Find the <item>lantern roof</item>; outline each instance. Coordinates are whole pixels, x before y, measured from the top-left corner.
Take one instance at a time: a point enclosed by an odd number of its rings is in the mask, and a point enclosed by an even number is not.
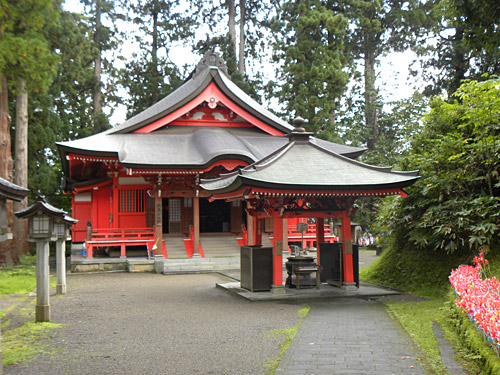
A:
[[[66,217],[69,219],[76,220],[67,216],[67,212],[61,209],[55,207],[49,204],[46,200],[44,196],[38,196],[35,202],[31,205],[21,210],[14,213],[17,217],[22,218],[29,218],[39,213],[40,212],[52,217],[56,218],[60,218],[66,221]],[[68,223],[70,222],[68,219]]]
[[[338,192],[363,193],[390,189],[394,191],[412,184],[419,178],[418,171],[403,172],[393,171],[387,167],[378,167],[362,163],[339,154],[313,141],[310,133],[305,132],[302,126],[303,120],[299,118],[297,129],[288,136],[289,142],[272,154],[254,163],[235,172],[223,175],[218,178],[201,180],[201,188],[213,193],[216,200],[217,195],[240,191],[247,188],[268,189],[281,192],[288,191],[307,191]]]
[[[24,199],[29,192],[29,190],[0,177],[0,197],[1,197],[17,201]]]

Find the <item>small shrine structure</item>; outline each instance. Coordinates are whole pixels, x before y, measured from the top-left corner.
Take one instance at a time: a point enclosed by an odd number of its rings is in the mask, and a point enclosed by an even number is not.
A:
[[[254,228],[262,228],[261,221],[268,217],[273,217],[273,288],[282,288],[283,280],[283,220],[304,217],[316,219],[316,244],[324,243],[324,218],[337,218],[341,220],[341,237],[343,256],[343,281],[345,286],[354,285],[351,228],[351,217],[356,210],[355,200],[367,197],[384,197],[390,195],[406,196],[403,188],[412,184],[419,178],[417,171],[405,172],[394,172],[389,168],[377,167],[365,164],[339,154],[314,141],[312,134],[304,131],[304,119],[298,118],[294,120],[295,130],[287,136],[289,141],[276,151],[258,161],[231,173],[212,179],[202,180],[200,187],[211,194],[211,200],[246,201],[247,210],[254,220]],[[262,245],[262,231],[256,229],[249,245]],[[318,246],[318,261],[321,265],[320,246]]]
[[[200,179],[216,178],[226,173],[246,173],[246,167],[281,152],[288,143],[287,135],[293,132],[293,127],[264,108],[234,84],[229,78],[226,66],[217,53],[208,51],[182,86],[154,105],[110,130],[86,138],[58,143],[63,167],[63,192],[72,196],[72,216],[79,221],[73,228],[72,243],[86,243],[87,257],[92,257],[95,249],[102,246],[118,248],[122,258],[127,256],[127,246],[141,245],[156,251],[156,256],[168,257],[169,249],[164,242],[175,237],[186,238],[186,256],[203,255],[203,248],[200,244],[200,235],[231,236],[236,247],[236,235],[242,232],[242,225],[247,225],[249,237],[254,238],[251,215],[252,207],[246,206],[247,198],[209,200],[213,192],[200,185]],[[364,149],[332,143],[310,136],[307,142],[349,161],[363,154]],[[264,222],[262,231],[271,232],[273,227],[271,217]],[[303,162],[314,167],[317,163],[313,158]]]

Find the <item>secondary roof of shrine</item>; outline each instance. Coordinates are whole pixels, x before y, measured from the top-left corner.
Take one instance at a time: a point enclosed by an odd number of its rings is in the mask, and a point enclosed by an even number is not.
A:
[[[213,193],[215,199],[221,198],[249,196],[253,193],[258,193],[274,194],[278,193],[295,194],[304,194],[304,192],[320,192],[325,195],[374,195],[379,196],[397,194],[404,194],[401,189],[412,184],[419,178],[418,171],[404,172],[391,171],[391,168],[371,166],[351,159],[326,148],[315,142],[311,135],[301,128],[288,136],[290,141],[274,153],[250,165],[235,172],[223,175],[219,178],[202,180],[201,187]]]

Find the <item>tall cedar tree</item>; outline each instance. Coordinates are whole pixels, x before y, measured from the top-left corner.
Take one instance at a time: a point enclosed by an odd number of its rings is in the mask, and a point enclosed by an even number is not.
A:
[[[275,51],[274,57],[276,62],[282,62],[282,67],[278,73],[282,83],[276,92],[277,97],[285,104],[286,115],[291,121],[293,116],[302,116],[306,121],[307,130],[312,131],[319,137],[331,140],[337,139],[338,135],[335,123],[335,114],[338,109],[340,100],[345,90],[348,78],[345,68],[349,62],[346,57],[344,39],[348,23],[346,18],[327,5],[324,1],[316,0],[303,0],[296,2],[288,2],[284,4],[276,21],[273,26],[276,34]]]
[[[208,26],[210,30],[210,36],[207,35],[206,39],[198,41],[195,49],[202,55],[208,50],[219,50],[227,66],[232,81],[248,94],[260,102],[260,97],[257,93],[262,85],[262,71],[253,71],[251,77],[247,72],[249,65],[260,64],[268,46],[265,35],[269,31],[270,17],[280,0],[268,0],[264,1],[252,0],[241,0],[237,2],[233,0],[218,1],[194,0],[198,13],[197,23]]]
[[[363,83],[361,87],[364,99],[362,104],[364,113],[363,130],[357,133],[363,137],[362,141],[369,150],[375,150],[377,141],[383,136],[384,130],[380,127],[384,125],[378,121],[379,114],[382,107],[378,97],[376,66],[377,66],[379,57],[386,53],[393,51],[401,52],[414,45],[421,35],[425,34],[433,20],[431,16],[431,4],[420,0],[369,0],[343,0],[342,4],[345,14],[349,17],[351,25],[349,39],[349,49],[355,59],[361,59],[363,63]]]
[[[7,94],[5,90],[11,88],[16,97],[15,130],[16,141],[14,158],[15,164],[14,183],[24,187],[28,187],[27,137],[28,131],[28,94],[46,90],[53,74],[56,57],[50,50],[42,30],[57,19],[60,7],[60,3],[49,0],[27,0],[22,2],[2,1],[0,9],[0,76],[4,76],[2,88],[4,100],[0,102],[1,106],[8,105]],[[25,240],[27,235],[26,221],[14,219],[14,240],[0,245],[4,263],[18,262],[19,256],[28,251],[28,246]],[[21,202],[16,202],[13,210],[18,210],[27,206],[27,198]],[[9,109],[1,107],[0,112],[4,121]],[[10,175],[10,171],[5,169],[6,176]],[[7,139],[8,135],[3,134],[2,138]],[[1,130],[5,131],[4,123]],[[11,213],[8,217],[12,219]],[[12,225],[11,221],[7,224]]]
[[[93,42],[94,77],[93,88],[93,95],[92,99],[93,105],[93,133],[95,134],[110,128],[109,120],[103,111],[105,100],[110,97],[103,94],[103,72],[105,73],[108,80],[113,79],[114,63],[105,57],[106,52],[117,50],[118,43],[115,30],[115,23],[118,19],[122,19],[125,17],[115,10],[115,0],[81,0],[86,9]]]
[[[421,54],[432,56],[424,61],[423,70],[413,72],[419,74],[423,72],[426,81],[430,82],[425,91],[428,95],[440,94],[444,89],[450,97],[466,78],[480,80],[484,73],[500,75],[500,2],[496,0],[479,0],[475,1],[463,0],[435,0],[430,2],[436,3],[434,9],[435,27],[431,29],[438,42],[416,50]]]
[[[43,30],[51,49],[57,53],[59,60],[53,80],[47,92],[36,93],[30,96],[28,152],[29,172],[30,200],[38,194],[44,195],[52,205],[68,210],[71,208],[69,197],[61,194],[60,183],[62,175],[59,153],[54,142],[80,138],[92,135],[94,131],[94,117],[93,98],[95,86],[93,44],[93,40],[88,37],[92,34],[90,27],[84,18],[79,14],[63,11],[60,15],[58,22]]]
[[[126,103],[128,116],[134,115],[144,110],[160,100],[181,85],[184,73],[171,60],[169,56],[174,43],[180,40],[186,40],[192,36],[193,21],[189,18],[187,13],[180,8],[178,0],[149,0],[147,1],[133,1],[129,3],[129,12],[133,18],[133,22],[139,26],[139,34],[135,37],[139,45],[140,53],[134,53],[132,60],[127,63],[125,68],[121,75],[121,82],[128,92],[129,98]]]

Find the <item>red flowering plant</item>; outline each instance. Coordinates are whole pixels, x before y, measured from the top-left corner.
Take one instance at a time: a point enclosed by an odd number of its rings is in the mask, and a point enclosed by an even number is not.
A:
[[[466,314],[492,346],[496,353],[500,356],[500,307],[499,282],[496,277],[487,277],[490,273],[488,260],[484,258],[484,254],[481,249],[478,256],[474,257],[473,262],[474,266],[464,265],[460,265],[457,269],[452,271],[449,277],[450,282],[457,296],[456,304]]]

